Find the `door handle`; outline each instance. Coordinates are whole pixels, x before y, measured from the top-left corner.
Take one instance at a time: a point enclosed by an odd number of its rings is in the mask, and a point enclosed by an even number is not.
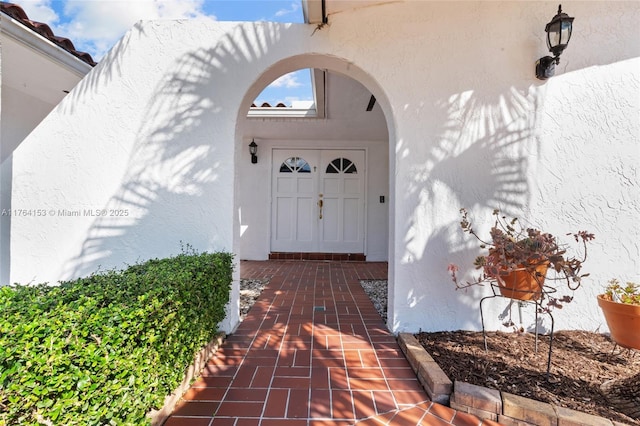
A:
[[[321,198],[318,202],[319,210],[319,219],[322,219],[323,215],[323,201]]]

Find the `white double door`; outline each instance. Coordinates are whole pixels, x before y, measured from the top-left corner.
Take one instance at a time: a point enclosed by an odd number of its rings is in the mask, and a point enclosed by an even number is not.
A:
[[[364,253],[365,181],[365,150],[318,150],[296,149],[273,149],[271,251],[280,252]]]

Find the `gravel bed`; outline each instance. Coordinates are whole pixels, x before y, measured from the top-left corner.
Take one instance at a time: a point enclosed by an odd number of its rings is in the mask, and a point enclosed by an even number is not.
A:
[[[245,318],[248,311],[258,298],[268,282],[268,280],[242,279],[240,282],[240,316],[241,320]]]
[[[362,280],[360,283],[368,297],[370,298],[376,309],[386,323],[387,321],[387,280]]]

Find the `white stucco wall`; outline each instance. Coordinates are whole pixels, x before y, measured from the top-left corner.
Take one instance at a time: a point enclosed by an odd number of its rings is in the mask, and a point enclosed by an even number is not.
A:
[[[55,106],[43,100],[30,96],[11,87],[3,87],[2,92],[2,143],[2,152],[0,152],[0,162],[4,162],[11,154],[19,144]]]
[[[58,280],[151,257],[177,253],[180,240],[202,250],[241,250],[241,220],[238,214],[240,175],[248,162],[242,116],[262,87],[285,72],[304,67],[331,68],[359,81],[375,95],[385,114],[389,135],[389,237],[390,327],[395,331],[479,329],[478,296],[482,291],[454,293],[445,268],[450,261],[469,266],[478,248],[457,229],[461,205],[487,217],[495,206],[559,233],[588,229],[598,236],[585,267],[592,275],[572,304],[556,315],[556,328],[605,329],[594,295],[610,276],[638,279],[640,191],[638,182],[640,87],[639,3],[570,2],[565,11],[576,18],[574,35],[554,78],[544,83],[534,78],[534,62],[546,53],[543,28],[557,9],[547,2],[408,2],[383,5],[331,16],[331,25],[313,34],[312,26],[265,23],[145,22],[137,25],[14,152],[14,208],[46,210],[55,214],[12,221],[12,279],[21,282]],[[489,327],[497,327],[503,306],[496,304],[487,313]],[[84,209],[106,210],[107,218],[83,215]],[[109,216],[113,212],[128,212],[126,217]],[[81,216],[61,216],[65,209]],[[231,305],[238,303],[236,284]]]
[[[5,14],[0,14],[0,201],[0,285],[10,285],[10,268],[11,264],[10,239],[12,212],[12,153],[22,141],[65,95],[65,90],[71,89],[91,69],[89,65]]]
[[[12,159],[11,154],[28,133],[53,109],[54,105],[20,92],[11,87],[5,85],[1,88],[0,125],[0,266],[0,285],[6,285],[10,283],[10,235],[11,217]]]

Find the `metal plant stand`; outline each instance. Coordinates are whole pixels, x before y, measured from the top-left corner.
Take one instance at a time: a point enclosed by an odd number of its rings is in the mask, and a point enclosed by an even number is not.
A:
[[[551,326],[546,377],[547,381],[549,380],[552,350],[554,326],[554,318],[549,310],[543,310],[539,300],[522,300],[510,298],[505,296],[500,293],[500,286],[495,282],[491,284],[493,295],[483,297],[480,301],[480,310],[483,336],[485,351],[488,351],[485,326],[484,324],[483,303],[485,300],[499,297],[517,301],[519,308],[519,319],[522,324],[522,315],[521,308],[523,304],[531,303],[535,304],[535,352],[538,353],[538,318],[539,312],[545,312],[549,317],[551,321]],[[511,290],[514,292],[519,292],[525,294],[531,294],[532,292],[517,290]],[[549,289],[544,292],[549,293],[554,291],[553,289]]]

